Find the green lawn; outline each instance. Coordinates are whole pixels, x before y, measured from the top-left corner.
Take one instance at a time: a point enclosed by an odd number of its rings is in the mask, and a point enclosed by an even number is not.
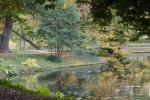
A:
[[[49,60],[47,59],[48,55],[44,54],[40,55],[41,54],[37,55],[39,54],[10,54],[6,55],[0,55],[0,64],[4,66],[9,66],[10,69],[18,73],[20,72],[24,72],[25,73],[30,70],[31,68],[24,65],[24,64],[21,63],[24,62],[28,59],[31,58],[31,59],[35,59],[37,64],[39,65],[39,67],[35,67],[31,69],[37,69],[35,70],[40,71],[44,69],[48,70],[52,70],[56,68],[63,67],[65,67],[77,65],[81,65],[89,63],[96,63],[99,61],[88,61],[88,62],[83,59],[77,59],[72,57],[71,55],[67,54],[63,55],[62,60],[62,62],[57,63]]]

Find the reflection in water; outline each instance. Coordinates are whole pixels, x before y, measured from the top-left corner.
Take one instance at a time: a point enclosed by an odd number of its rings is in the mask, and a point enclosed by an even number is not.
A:
[[[49,87],[53,92],[57,92],[59,91],[63,92],[66,96],[75,96],[79,98],[85,98],[91,100],[149,100],[150,98],[150,71],[148,67],[141,69],[140,65],[139,64],[138,68],[133,68],[135,69],[131,71],[133,72],[123,77],[127,77],[119,80],[117,75],[110,71],[104,71],[86,74],[91,71],[86,69],[82,68],[82,72],[77,72],[77,69],[73,70],[73,69],[69,72],[68,70],[58,71],[51,73],[40,73],[32,75],[20,76],[13,78],[12,81],[23,85],[30,89],[35,89],[39,86],[49,86]],[[94,69],[90,68],[89,69],[93,70]]]

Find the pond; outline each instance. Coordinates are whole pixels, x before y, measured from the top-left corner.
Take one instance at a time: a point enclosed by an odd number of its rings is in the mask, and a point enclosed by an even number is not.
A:
[[[65,68],[60,69],[56,71],[50,71],[26,75],[18,76],[11,78],[12,83],[20,84],[28,88],[29,89],[34,90],[39,87],[43,86],[48,87],[51,91],[56,92],[61,91],[59,92],[63,92],[66,96],[75,96],[79,99],[81,98],[85,98],[88,100],[139,100],[150,100],[150,70],[146,69],[141,70],[124,77],[127,77],[125,78],[119,78],[111,72],[106,70],[106,71],[103,70],[98,67],[98,63],[96,66],[91,65],[79,67]]]

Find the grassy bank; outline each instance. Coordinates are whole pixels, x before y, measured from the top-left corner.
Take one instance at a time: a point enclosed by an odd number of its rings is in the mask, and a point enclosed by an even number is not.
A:
[[[58,93],[51,95],[51,91],[47,88],[45,87],[41,87],[39,88],[35,91],[29,90],[24,87],[20,85],[15,85],[10,82],[11,81],[4,80],[0,80],[0,98],[4,100],[7,100],[5,99],[10,100],[71,100],[67,98],[64,98],[64,95],[60,93]]]
[[[62,61],[60,62],[55,62],[48,59],[48,56],[50,55],[44,54],[12,54],[4,55],[0,55],[0,68],[1,66],[3,70],[8,73],[7,70],[7,69],[15,72],[18,73],[22,72],[25,73],[28,71],[40,71],[44,69],[48,70],[52,70],[56,68],[69,66],[82,65],[89,63],[96,63],[99,61],[88,61],[88,62],[83,59],[73,57],[71,54],[67,53],[62,55]],[[36,65],[34,66],[29,66],[31,65]]]

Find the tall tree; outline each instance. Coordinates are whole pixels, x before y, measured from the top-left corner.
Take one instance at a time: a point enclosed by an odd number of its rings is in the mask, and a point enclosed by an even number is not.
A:
[[[116,16],[118,16],[122,17],[123,21],[129,25],[133,26],[134,27],[136,31],[138,31],[140,35],[145,35],[145,34],[149,36],[150,38],[150,27],[149,29],[150,21],[150,1],[148,0],[75,0],[79,3],[82,3],[86,4],[87,3],[91,5],[91,12],[93,16],[95,22],[101,23],[99,24],[101,25],[105,25],[110,23],[112,19],[112,10],[116,10],[117,12]]]
[[[80,35],[80,16],[77,11],[76,4],[74,4],[67,8],[63,8],[63,6],[66,0],[56,0],[58,1],[54,2],[55,7],[56,8],[47,10],[43,9],[41,11],[41,24],[39,29],[39,33],[42,35],[44,35],[46,40],[48,40],[48,42],[49,46],[57,49],[57,56],[60,56],[61,54],[61,52],[64,46],[71,47],[72,47],[78,44],[79,43]]]
[[[13,27],[13,23],[14,21],[12,20],[17,19],[18,21],[19,14],[23,13],[23,14],[28,12],[28,13],[30,12],[31,13],[31,7],[32,9],[34,5],[37,4],[43,4],[47,1],[45,0],[0,0],[0,20],[3,20],[4,28],[3,26],[3,31],[0,35],[0,52],[3,53],[8,53],[9,51],[9,43],[11,34]],[[45,6],[50,8],[52,6],[49,4]],[[48,0],[50,2],[55,0]],[[30,9],[28,9],[29,7]],[[19,20],[21,20],[20,18]]]
[[[23,11],[25,4],[27,1],[28,0],[1,0],[0,3],[0,16],[1,20],[4,20],[4,28],[2,34],[0,36],[0,52],[3,53],[8,53],[9,51],[9,43],[10,37],[13,27],[13,18],[17,15]]]

